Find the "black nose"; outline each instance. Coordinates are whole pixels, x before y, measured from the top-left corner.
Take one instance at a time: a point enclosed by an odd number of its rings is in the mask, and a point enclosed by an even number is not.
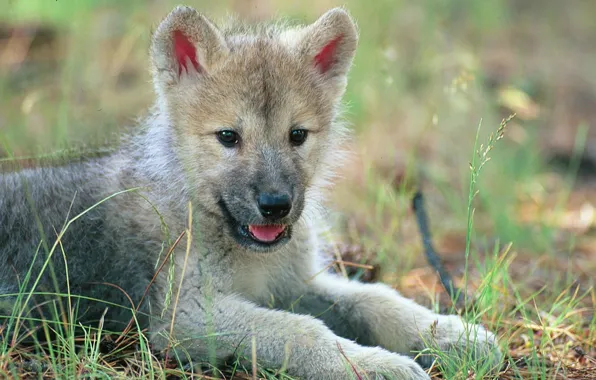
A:
[[[261,193],[258,197],[257,201],[259,209],[261,213],[264,217],[273,219],[285,217],[290,211],[292,206],[291,201],[289,195],[276,193]]]

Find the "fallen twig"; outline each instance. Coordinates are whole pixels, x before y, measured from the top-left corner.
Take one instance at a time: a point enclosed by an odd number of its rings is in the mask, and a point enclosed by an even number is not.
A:
[[[412,205],[420,232],[426,258],[428,262],[438,274],[442,285],[445,289],[455,304],[463,304],[463,298],[461,292],[456,288],[452,278],[444,266],[442,261],[436,252],[433,246],[429,226],[428,219],[424,205],[424,201],[422,192],[418,190],[415,194],[412,200]]]

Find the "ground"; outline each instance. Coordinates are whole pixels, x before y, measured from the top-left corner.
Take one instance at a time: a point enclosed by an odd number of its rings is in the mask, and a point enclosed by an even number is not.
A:
[[[340,260],[336,270],[365,281],[382,281],[436,310],[464,313],[496,331],[507,357],[499,378],[572,379],[596,378],[596,293],[593,288],[596,276],[596,71],[596,51],[591,48],[596,30],[596,2],[529,0],[520,1],[428,0],[423,2],[349,0],[344,3],[359,23],[361,39],[346,98],[348,107],[344,116],[355,133],[350,164],[345,166],[331,202],[340,215],[329,252]],[[171,0],[151,1],[89,0],[85,1],[3,0],[0,28],[0,156],[5,164],[9,156],[28,157],[71,147],[112,141],[117,133],[132,123],[151,102],[147,55],[150,32],[175,3]],[[184,376],[185,369],[153,356],[143,339],[92,334],[75,341],[73,336],[50,347],[23,348],[4,338],[0,347],[0,377],[38,376],[91,377],[141,377]],[[232,11],[256,20],[282,14],[308,22],[339,1],[235,0],[186,2],[216,18]],[[425,257],[410,201],[416,189],[424,193],[435,247],[458,286],[467,288],[470,307],[454,306]],[[443,368],[432,368],[432,376],[449,379],[486,378],[472,362],[446,362]],[[239,378],[272,377],[275,372],[251,368],[225,371]],[[501,119],[516,115],[505,127],[502,139],[496,140]]]

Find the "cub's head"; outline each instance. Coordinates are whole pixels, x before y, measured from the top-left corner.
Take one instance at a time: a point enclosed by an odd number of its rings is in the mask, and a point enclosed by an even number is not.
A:
[[[292,226],[298,222],[304,209],[317,202],[316,197],[330,168],[334,166],[342,140],[342,126],[334,121],[346,84],[346,77],[358,44],[356,26],[343,9],[332,9],[308,26],[285,28],[277,26],[236,26],[221,29],[203,15],[189,7],[177,7],[163,20],[154,34],[151,49],[152,69],[159,105],[168,118],[174,137],[175,150],[190,187],[195,191],[195,200],[203,210],[225,222],[226,229],[236,242],[250,250],[271,251],[292,239]]]

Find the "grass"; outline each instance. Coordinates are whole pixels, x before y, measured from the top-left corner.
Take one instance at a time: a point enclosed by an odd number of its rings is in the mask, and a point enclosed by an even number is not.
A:
[[[346,115],[356,133],[354,162],[345,168],[332,201],[342,215],[337,240],[346,243],[335,248],[346,262],[345,269],[350,276],[376,277],[437,311],[459,312],[497,332],[506,357],[506,367],[494,377],[541,379],[594,377],[596,370],[596,293],[593,288],[596,275],[596,239],[593,212],[596,191],[577,180],[583,151],[594,141],[588,126],[590,107],[578,108],[574,90],[586,98],[596,93],[596,78],[592,69],[596,56],[585,54],[581,36],[592,36],[596,29],[588,16],[596,11],[590,2],[566,10],[567,18],[558,17],[564,7],[555,1],[527,2],[527,9],[512,1],[477,2],[472,0],[408,2],[399,0],[360,1],[350,0],[346,4],[360,24],[361,40],[346,99],[349,106]],[[16,40],[9,51],[6,38],[0,41],[0,156],[36,156],[83,143],[92,146],[106,144],[150,104],[152,95],[147,68],[147,48],[151,29],[175,2],[169,0],[160,2],[94,0],[75,2],[32,0],[5,0],[0,25],[48,24],[47,38],[54,42],[48,50],[27,39]],[[75,334],[71,317],[63,320],[57,307],[55,320],[46,322],[44,334],[56,333],[58,339],[25,347],[16,343],[23,337],[10,334],[15,325],[5,325],[0,332],[0,377],[14,378],[41,373],[49,377],[114,377],[157,378],[188,376],[189,370],[154,355],[143,332],[133,326],[130,336],[120,337],[98,329],[84,328],[82,334]],[[429,203],[430,219],[438,250],[460,288],[465,288],[472,307],[461,310],[455,307],[425,262],[409,200],[416,188],[422,188]],[[235,9],[250,17],[280,13],[310,21],[335,2],[264,0],[211,2],[191,0],[190,4],[218,16]],[[465,355],[459,359],[430,350],[442,359],[431,375],[446,379],[490,378],[484,369]],[[548,165],[544,154],[554,142],[565,148],[571,160],[561,173]],[[265,368],[243,368],[237,362],[225,374],[242,378],[274,378],[276,371]],[[498,145],[494,145],[501,119],[517,112]],[[76,296],[64,295],[66,315],[76,312]],[[7,321],[14,324],[27,321],[16,309]],[[565,139],[554,132],[558,125],[565,125]],[[52,247],[53,254],[64,255],[59,245]],[[29,295],[22,291],[15,295],[24,302]],[[574,62],[572,69],[559,56]]]

